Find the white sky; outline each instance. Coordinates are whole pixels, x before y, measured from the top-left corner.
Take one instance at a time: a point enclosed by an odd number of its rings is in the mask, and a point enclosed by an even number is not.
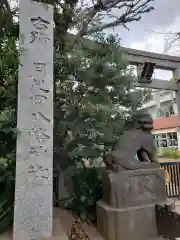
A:
[[[156,34],[155,32],[163,33],[172,31],[173,32],[180,32],[180,0],[155,0],[151,4],[154,6],[155,10],[149,13],[142,15],[141,21],[131,23],[127,26],[131,29],[129,31],[122,27],[117,27],[114,29],[109,29],[105,31],[108,33],[118,33],[122,40],[122,46],[129,47],[137,49],[150,51],[159,53],[163,53],[165,44],[164,38],[168,35],[164,34]],[[173,75],[169,72],[157,70],[154,77],[166,80],[170,79]],[[180,51],[177,51],[177,49],[174,49],[168,54],[180,56]],[[18,0],[11,0],[12,2]],[[180,45],[179,48],[180,50]]]
[[[142,16],[142,20],[140,22],[136,22],[129,24],[130,31],[127,30],[120,27],[115,28],[113,31],[119,34],[122,39],[122,46],[127,47],[135,48],[136,49],[150,51],[160,53],[164,53],[165,42],[164,40],[167,34],[156,34],[159,33],[164,33],[172,31],[173,32],[180,32],[180,0],[154,0],[153,6],[155,7],[155,10],[150,13],[146,14]],[[155,74],[156,78],[167,80],[173,76],[171,72],[162,71],[158,70]],[[167,54],[173,55],[180,56],[180,51],[177,51],[177,47]],[[107,31],[112,33],[112,29]],[[180,50],[180,45],[179,48]]]

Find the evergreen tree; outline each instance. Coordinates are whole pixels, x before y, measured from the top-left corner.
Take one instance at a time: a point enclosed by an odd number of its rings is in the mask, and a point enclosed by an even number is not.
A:
[[[55,122],[56,126],[55,133],[55,151],[57,159],[61,159],[62,167],[67,167],[72,159],[74,164],[84,158],[96,159],[102,156],[103,152],[112,148],[117,139],[124,130],[127,118],[149,98],[149,91],[135,89],[134,84],[136,76],[133,73],[133,69],[127,67],[127,63],[123,60],[120,48],[120,39],[111,35],[107,38],[101,34],[96,34],[93,38],[100,41],[103,46],[93,50],[83,47],[82,49],[74,48],[66,51],[63,56],[59,57],[59,61],[56,62],[56,69],[60,70],[56,74],[56,95]]]

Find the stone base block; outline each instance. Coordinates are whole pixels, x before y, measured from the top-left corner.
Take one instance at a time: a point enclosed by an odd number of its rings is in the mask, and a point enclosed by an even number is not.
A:
[[[97,202],[97,226],[98,230],[103,237],[107,240],[148,240],[152,238],[157,238],[156,218],[155,211],[155,204],[144,205],[136,207],[132,207],[117,209],[111,207],[101,200]]]
[[[107,204],[113,208],[122,208],[140,206],[148,204],[155,204],[159,202],[163,202],[167,200],[166,194],[166,190],[164,174],[164,170],[159,167],[155,168],[158,164],[152,165],[154,164],[147,164],[147,166],[153,165],[154,168],[150,169],[140,169],[132,171],[122,171],[118,173],[115,173],[111,171],[104,171],[102,175],[103,187],[103,199]]]

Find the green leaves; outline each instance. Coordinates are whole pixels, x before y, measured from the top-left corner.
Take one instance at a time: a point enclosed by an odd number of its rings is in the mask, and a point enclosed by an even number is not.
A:
[[[17,94],[17,90],[18,68],[18,54],[16,41],[16,37],[7,35],[9,36],[4,36],[4,38],[0,39],[0,96],[0,151],[0,156],[4,157],[7,154],[11,153],[15,150],[16,142],[15,135],[12,129],[16,128],[16,114]]]
[[[99,47],[94,50],[83,47],[76,46],[72,47],[66,45],[63,56],[57,49],[56,56],[57,56],[55,68],[56,78],[56,93],[55,112],[56,116],[55,120],[56,136],[55,146],[56,152],[61,149],[61,156],[57,154],[58,159],[66,159],[75,164],[80,161],[84,157],[88,157],[93,160],[102,157],[104,151],[111,148],[117,140],[124,129],[127,116],[140,107],[145,99],[146,92],[134,88],[133,84],[135,77],[132,70],[122,58],[122,54],[120,50],[120,40],[112,36],[106,37],[100,34],[99,39],[104,47]],[[95,39],[98,40],[98,34]],[[71,136],[69,139],[69,132]]]
[[[5,183],[4,188],[5,189],[4,192],[1,192],[0,196],[0,233],[4,232],[12,223],[13,222],[13,218],[14,200],[14,193],[13,195],[14,189],[14,181],[13,183],[10,179],[6,179],[2,182],[0,182],[1,191],[2,191],[3,185],[3,183]]]
[[[5,19],[7,13],[4,13],[4,15],[0,17],[0,233],[6,230],[12,222],[13,220],[14,194],[14,188],[15,166],[15,157],[16,135],[14,131],[16,127],[16,115],[17,93],[17,86],[18,64],[17,38],[18,36],[18,24],[12,23],[11,25],[10,22]]]
[[[87,168],[85,169],[79,169],[79,171],[75,171],[72,177],[74,194],[73,195],[68,203],[66,207],[70,208],[71,209],[77,213],[81,218],[85,220],[89,220],[93,221],[96,220],[96,202],[102,198],[102,184],[100,176],[100,174],[96,168]]]
[[[12,223],[13,219],[14,197],[14,177],[15,164],[14,166],[15,160],[13,154],[12,154],[5,157],[0,157],[0,233],[1,233],[7,229]]]
[[[0,167],[2,167],[3,168],[4,167],[5,169],[8,165],[8,160],[5,158],[1,157],[0,160]]]

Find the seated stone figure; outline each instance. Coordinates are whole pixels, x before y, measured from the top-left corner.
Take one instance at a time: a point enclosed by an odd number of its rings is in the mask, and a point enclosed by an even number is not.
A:
[[[144,111],[140,111],[135,114],[134,119],[134,127],[130,130],[125,131],[123,135],[121,135],[120,139],[117,143],[113,151],[108,152],[105,156],[104,159],[107,168],[112,170],[116,172],[120,170],[133,170],[141,168],[144,166],[144,163],[153,162],[157,163],[156,152],[154,141],[151,131],[153,128],[153,120],[151,116],[148,112]],[[139,161],[135,160],[135,156],[137,154]]]

